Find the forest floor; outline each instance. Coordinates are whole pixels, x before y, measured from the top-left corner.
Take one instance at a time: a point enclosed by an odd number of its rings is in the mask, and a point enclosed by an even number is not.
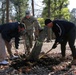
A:
[[[76,75],[76,65],[72,65],[71,62],[72,62],[72,58],[71,51],[67,43],[66,50],[66,56],[64,60],[61,59],[61,54],[60,45],[58,45],[56,49],[54,49],[47,54],[47,55],[36,62],[31,62],[33,61],[27,62],[24,57],[25,56],[21,56],[23,57],[15,60],[7,60],[11,63],[8,65],[0,65],[0,75]],[[44,42],[43,44],[41,53],[44,54],[45,53],[50,49],[51,49],[52,46],[54,42],[54,40],[51,41],[53,42],[46,43],[48,42]],[[19,51],[18,49],[19,54],[24,54],[24,45],[22,44],[19,45]],[[15,52],[15,48],[12,47],[12,52],[14,53]],[[13,62],[13,66],[12,64]],[[22,59],[23,58],[25,59]]]

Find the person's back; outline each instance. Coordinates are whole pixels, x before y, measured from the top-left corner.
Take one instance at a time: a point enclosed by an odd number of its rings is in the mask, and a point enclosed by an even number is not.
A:
[[[59,26],[63,26],[63,27],[65,31],[65,33],[67,33],[74,27],[76,26],[71,22],[64,20],[54,20],[53,22],[54,24],[58,24]]]
[[[2,35],[3,39],[10,41],[11,39],[11,38],[15,37],[19,34],[18,31],[18,22],[14,22],[12,23],[8,23],[1,25],[0,26],[0,32]],[[8,38],[8,36],[9,36],[9,37]]]

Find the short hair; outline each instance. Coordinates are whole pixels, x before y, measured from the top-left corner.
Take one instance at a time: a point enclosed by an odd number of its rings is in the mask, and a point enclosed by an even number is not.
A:
[[[46,25],[51,22],[53,21],[49,19],[46,19],[45,21],[45,25]]]

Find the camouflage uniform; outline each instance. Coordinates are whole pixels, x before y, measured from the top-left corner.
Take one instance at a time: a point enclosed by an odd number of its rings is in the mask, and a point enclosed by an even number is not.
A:
[[[22,20],[22,21],[25,25],[25,30],[26,28],[27,34],[25,36],[25,40],[26,42],[25,43],[27,48],[28,54],[30,51],[31,46],[32,48],[33,35],[34,28],[35,30],[36,33],[35,33],[37,37],[39,33],[40,26],[37,20],[37,19],[32,16],[29,17],[31,18],[26,18],[25,16]]]

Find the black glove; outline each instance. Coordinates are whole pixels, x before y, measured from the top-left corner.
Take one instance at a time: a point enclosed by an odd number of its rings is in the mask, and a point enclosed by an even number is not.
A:
[[[55,49],[57,46],[57,44],[54,44],[52,47],[52,49]]]
[[[17,50],[19,46],[20,45],[16,43],[15,46],[15,47]]]
[[[20,39],[18,38],[20,37],[16,37],[15,40],[15,48],[18,49]]]

